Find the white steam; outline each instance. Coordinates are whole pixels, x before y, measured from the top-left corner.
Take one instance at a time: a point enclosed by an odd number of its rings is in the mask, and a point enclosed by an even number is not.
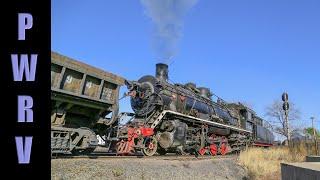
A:
[[[163,62],[169,61],[177,52],[178,49],[177,46],[178,41],[182,35],[183,18],[186,14],[188,10],[196,4],[198,0],[140,0],[143,6],[145,7],[146,13],[152,20],[155,25],[153,37],[153,47],[156,53],[158,61]]]

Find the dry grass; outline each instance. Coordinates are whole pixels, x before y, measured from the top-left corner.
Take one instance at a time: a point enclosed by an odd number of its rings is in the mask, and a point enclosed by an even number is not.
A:
[[[262,148],[250,148],[240,153],[239,160],[240,164],[244,166],[248,171],[250,179],[264,179],[269,180],[280,179],[281,175],[280,168],[280,163],[285,162],[299,162],[304,161],[307,154],[307,150],[303,144],[298,144],[300,145],[296,145],[289,149],[288,147],[284,147]]]

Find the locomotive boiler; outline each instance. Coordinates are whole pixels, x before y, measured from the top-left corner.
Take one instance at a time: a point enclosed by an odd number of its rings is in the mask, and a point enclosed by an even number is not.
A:
[[[167,82],[168,80],[168,65],[164,64],[156,64],[156,76],[145,76],[141,78],[136,82],[132,82],[126,81],[126,84],[129,90],[129,94],[131,97],[131,106],[137,117],[148,117],[152,113],[156,111],[169,110],[204,119],[213,119],[218,115],[224,123],[236,126],[237,124],[237,120],[231,116],[223,106],[213,102],[211,99],[212,94],[209,89],[204,87],[196,88],[196,85],[192,83],[187,83],[186,85],[178,84],[173,85]]]
[[[267,146],[271,145],[273,138],[271,132],[262,126],[263,120],[257,116],[254,111],[240,103],[228,103],[219,98],[215,101],[211,100],[213,95],[207,87],[196,87],[195,83],[179,84],[173,84],[168,82],[168,65],[160,63],[156,65],[156,76],[147,75],[142,77],[137,81],[124,81],[129,91],[127,95],[131,97],[131,106],[135,114],[131,121],[121,127],[117,126],[117,133],[118,141],[115,146],[117,154],[130,154],[141,150],[146,156],[151,156],[157,153],[162,155],[168,153],[189,154],[191,153],[199,155],[209,154],[214,155],[219,154],[223,155],[227,153],[240,150],[249,145],[254,145],[257,139],[259,139],[259,143]],[[263,138],[257,137],[263,132],[268,132],[263,134]]]

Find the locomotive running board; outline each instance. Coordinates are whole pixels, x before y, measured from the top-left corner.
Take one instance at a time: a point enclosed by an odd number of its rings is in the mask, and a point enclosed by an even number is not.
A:
[[[252,132],[239,128],[232,126],[219,123],[206,120],[202,119],[187,115],[173,111],[167,110],[165,110],[161,112],[161,113],[158,117],[153,123],[151,126],[151,128],[155,128],[160,122],[166,114],[172,114],[184,117],[195,120],[203,122],[217,126],[223,127],[225,128],[229,128],[237,131],[246,132],[251,134]]]

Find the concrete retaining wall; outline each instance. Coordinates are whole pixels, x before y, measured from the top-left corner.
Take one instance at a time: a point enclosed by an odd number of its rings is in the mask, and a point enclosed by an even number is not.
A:
[[[320,162],[320,156],[306,156],[306,162]]]
[[[304,162],[300,163],[281,163],[281,172],[282,180],[320,180],[320,162]]]

